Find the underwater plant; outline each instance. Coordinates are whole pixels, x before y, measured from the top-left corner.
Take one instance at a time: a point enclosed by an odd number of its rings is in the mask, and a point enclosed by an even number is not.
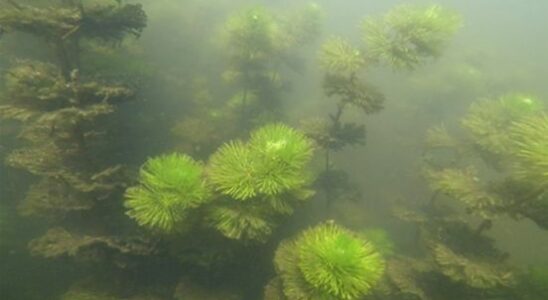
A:
[[[278,14],[264,7],[259,6],[245,9],[231,16],[225,23],[222,31],[223,51],[227,58],[228,65],[222,76],[228,84],[233,87],[235,96],[231,98],[229,107],[239,114],[240,128],[245,129],[254,125],[261,125],[269,121],[278,120],[280,113],[280,101],[279,97],[287,84],[283,78],[280,66],[287,66],[293,68],[302,63],[294,63],[299,60],[298,55],[299,49],[305,45],[311,43],[319,35],[321,20],[321,9],[316,5],[310,5],[302,10],[286,16]]]
[[[502,201],[495,193],[490,193],[483,183],[478,177],[477,170],[471,166],[465,169],[457,169],[447,168],[440,170],[426,170],[425,173],[433,191],[438,192],[457,200],[464,204],[468,212],[483,217],[481,218],[489,219],[493,218],[497,213],[498,208],[502,205]]]
[[[302,122],[304,130],[325,152],[325,169],[319,177],[325,194],[328,209],[337,196],[335,190],[340,189],[332,179],[338,177],[332,172],[341,172],[334,169],[332,165],[331,152],[338,151],[348,146],[361,145],[365,144],[366,129],[364,123],[345,121],[343,115],[352,108],[357,108],[367,115],[378,113],[384,108],[385,95],[365,79],[364,73],[382,61],[391,63],[394,69],[405,68],[414,69],[428,58],[440,56],[448,40],[460,26],[460,16],[436,5],[423,9],[405,5],[394,8],[382,18],[365,20],[361,26],[364,33],[363,44],[358,48],[342,37],[331,37],[325,41],[319,53],[318,62],[325,72],[322,87],[326,96],[336,101],[336,110],[325,119],[306,121]]]
[[[146,27],[147,17],[140,4],[124,4],[113,0],[108,2],[96,3],[91,5],[70,1],[65,1],[56,5],[50,5],[45,7],[29,5],[12,1],[7,1],[8,5],[0,10],[0,25],[3,30],[25,32],[36,36],[44,40],[54,51],[60,67],[64,75],[68,76],[72,70],[79,67],[80,39],[95,39],[105,41],[119,41],[129,35],[139,37],[142,31]]]
[[[508,133],[513,123],[525,117],[537,114],[543,110],[543,106],[542,102],[534,97],[524,94],[510,94],[501,96],[497,99],[488,99],[472,104],[467,115],[462,120],[463,127],[467,129],[470,134],[473,141],[485,150],[491,153],[502,155],[507,154],[512,151],[513,145],[513,137]]]
[[[244,11],[239,14],[232,16],[227,22],[224,28],[232,59],[242,62],[246,62],[251,64],[258,63],[265,59],[269,59],[275,50],[275,46],[273,42],[276,32],[276,26],[274,21],[274,17],[267,9],[260,7],[256,7]]]
[[[381,18],[365,19],[362,24],[363,38],[367,48],[366,52],[368,58],[374,61],[388,64],[394,69],[405,69],[412,70],[429,59],[439,57],[450,39],[461,26],[462,21],[459,15],[438,5],[432,5],[424,8],[407,5],[401,5],[394,8]]]
[[[286,33],[282,36],[286,41],[284,46],[286,54],[289,49],[297,48],[302,45],[306,45],[314,42],[321,33],[321,27],[325,12],[317,3],[312,2],[299,9],[296,9],[280,19],[280,24]]]
[[[482,299],[486,295],[505,295],[515,284],[514,268],[508,264],[508,254],[497,249],[495,241],[473,226],[469,219],[463,218],[460,210],[455,210],[450,203],[435,202],[427,204],[416,210],[411,210],[402,205],[398,205],[393,208],[393,215],[405,223],[416,226],[416,236],[413,241],[420,250],[420,255],[414,256],[395,255],[388,260],[383,292],[390,299],[394,298],[441,299],[450,294],[452,299]],[[437,283],[432,285],[432,279]]]
[[[192,209],[196,208],[210,200],[210,193],[203,177],[203,169],[200,163],[185,155],[174,153],[149,159],[142,167],[139,173],[139,185],[127,189],[125,196],[126,200],[124,204],[128,209],[126,214],[142,226],[150,229],[154,229],[164,232],[171,232],[183,229]]]
[[[213,188],[224,195],[210,211],[208,219],[211,224],[225,236],[233,239],[254,240],[263,241],[271,234],[279,216],[291,214],[296,203],[310,197],[314,193],[306,188],[311,181],[306,169],[312,157],[313,151],[312,142],[301,133],[294,129],[280,123],[266,125],[252,132],[248,142],[234,141],[228,142],[221,146],[211,157],[208,163],[207,174]]]
[[[311,181],[307,173],[307,168],[313,153],[313,143],[299,131],[280,123],[273,123],[254,130],[247,144],[241,141],[230,141],[221,146],[211,156],[204,171],[201,164],[184,154],[174,154],[161,156],[149,159],[141,168],[138,185],[127,189],[125,205],[128,209],[127,214],[142,226],[168,233],[180,231],[189,225],[189,219],[196,221],[196,225],[213,228],[227,238],[235,240],[265,242],[279,222],[281,216],[292,214],[297,203],[310,197],[314,193],[306,187]]]
[[[288,300],[305,299],[325,299],[358,300],[370,293],[384,273],[385,263],[381,256],[370,242],[356,234],[329,221],[304,231],[293,240],[284,242],[279,246],[275,256],[275,265],[282,284],[283,292]]]
[[[548,116],[546,113],[536,115],[525,118],[513,123],[511,129],[511,133],[513,145],[512,151],[515,156],[515,162],[513,168],[513,172],[517,178],[526,182],[535,188],[540,189],[548,192]]]
[[[442,127],[438,127],[429,131],[427,142],[430,153],[428,157],[425,175],[436,195],[432,198],[436,199],[439,193],[462,203],[467,212],[478,215],[484,219],[478,230],[489,228],[492,219],[503,213],[515,217],[524,216],[531,219],[544,228],[548,227],[548,219],[544,216],[548,208],[546,197],[548,181],[545,175],[548,164],[548,147],[544,138],[548,132],[548,123],[542,101],[532,96],[521,93],[512,93],[493,99],[485,99],[472,104],[467,114],[462,118],[461,125],[465,134],[461,137],[455,137]],[[439,160],[437,156],[446,158]]]
[[[275,226],[271,213],[258,205],[236,205],[232,204],[223,206],[219,205],[212,208],[208,217],[211,224],[224,236],[233,240],[252,241],[256,241],[265,242],[272,233]]]
[[[352,45],[345,40],[339,37],[332,37],[323,43],[319,56],[319,63],[327,72],[335,74],[340,73],[345,74],[357,72],[365,66],[365,59],[362,55],[359,49],[354,48]]]
[[[153,255],[155,246],[153,241],[130,232],[121,233],[120,226],[124,219],[120,199],[129,179],[125,167],[119,164],[120,146],[124,139],[117,135],[121,128],[118,117],[113,117],[122,103],[136,99],[136,91],[120,78],[114,82],[89,67],[83,53],[93,45],[101,44],[105,47],[115,47],[129,36],[138,37],[146,25],[146,15],[139,4],[126,4],[119,1],[58,1],[51,3],[40,1],[1,1],[0,6],[0,32],[13,36],[15,41],[24,42],[15,49],[29,48],[25,41],[37,39],[37,50],[32,55],[16,52],[12,61],[3,66],[3,80],[0,98],[0,118],[2,122],[16,125],[18,142],[5,157],[6,166],[23,170],[30,180],[30,186],[17,204],[18,211],[22,216],[43,219],[38,232],[42,235],[24,243],[32,255],[47,259],[68,258],[74,262],[113,266],[120,269],[136,260]],[[34,235],[34,229],[28,233]]]
[[[244,201],[259,195],[268,196],[275,196],[301,187],[307,182],[304,169],[312,157],[312,143],[303,134],[283,124],[270,124],[252,132],[250,140],[247,144],[240,142],[230,142],[222,146],[212,156],[209,163],[209,176],[215,188],[222,193],[235,199]]]

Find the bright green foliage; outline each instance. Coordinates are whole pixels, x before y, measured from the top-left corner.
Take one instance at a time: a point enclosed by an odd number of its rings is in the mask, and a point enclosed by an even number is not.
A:
[[[231,142],[224,145],[211,157],[209,167],[209,175],[217,190],[238,200],[247,200],[259,195],[274,196],[303,186],[307,182],[304,170],[312,155],[312,144],[304,135],[291,128],[281,124],[271,124],[263,127],[253,132],[248,145],[241,142]]]
[[[512,151],[513,145],[512,136],[508,134],[513,122],[518,121],[522,118],[536,114],[542,111],[543,107],[542,103],[534,98],[526,95],[516,94],[510,94],[495,100],[487,100],[477,103],[472,104],[467,115],[462,122],[463,126],[470,132],[473,142],[482,148],[494,154],[507,154]]]
[[[515,172],[518,177],[540,188],[548,188],[548,115],[544,114],[540,114],[536,116],[531,116],[513,124],[511,134],[514,144],[514,153],[516,157]]]
[[[212,182],[223,194],[229,195],[239,200],[246,200],[256,195],[257,191],[257,179],[254,175],[255,170],[253,157],[249,148],[243,143],[239,141],[227,143],[220,147],[211,157],[209,163],[209,176]]]
[[[282,243],[276,253],[275,261],[278,272],[282,280],[284,293],[289,300],[302,299],[357,300],[368,294],[378,281],[384,272],[385,265],[384,261],[371,243],[350,231],[336,225],[332,221],[307,230],[293,241]]]
[[[373,60],[384,62],[396,69],[413,69],[422,64],[428,59],[440,56],[448,41],[460,27],[462,22],[459,15],[438,5],[433,5],[425,8],[402,5],[395,8],[379,19],[369,19],[364,21],[362,26],[368,54]]]
[[[219,204],[209,211],[208,222],[225,236],[232,239],[243,240],[265,241],[272,232],[276,224],[277,217],[291,214],[297,202],[309,198],[313,193],[305,187],[310,181],[307,175],[306,168],[312,156],[312,142],[301,133],[283,124],[269,124],[252,132],[249,142],[234,141],[224,144],[212,155],[209,161],[207,174],[214,188],[226,197],[219,199]]]
[[[303,134],[285,125],[279,123],[265,126],[253,132],[249,144],[250,151],[256,156],[255,172],[258,179],[257,186],[259,192],[269,196],[279,195],[281,193],[301,187],[308,182],[307,177],[303,171],[310,160],[312,156],[312,144]]]
[[[241,240],[252,240],[264,242],[272,232],[274,224],[265,218],[263,213],[257,207],[247,207],[239,205],[240,206],[230,207],[220,206],[213,209],[210,215],[211,220],[217,230],[230,239]]]
[[[365,60],[360,50],[353,47],[350,43],[343,39],[338,37],[332,37],[323,44],[320,54],[319,61],[321,66],[329,73],[354,73],[365,67]]]
[[[139,185],[128,189],[126,193],[126,200],[125,205],[128,209],[127,214],[142,226],[164,232],[172,232],[178,230],[187,218],[190,210],[197,207],[210,199],[210,193],[202,177],[202,165],[188,156],[179,154],[170,154],[149,159],[141,169],[139,176]]]

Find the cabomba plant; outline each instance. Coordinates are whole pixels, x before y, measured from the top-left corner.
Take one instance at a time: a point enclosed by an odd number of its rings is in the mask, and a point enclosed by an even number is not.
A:
[[[415,7],[408,5],[402,5],[395,8],[380,18],[365,19],[362,24],[363,39],[367,46],[367,58],[375,62],[387,64],[395,69],[406,69],[411,70],[416,68],[430,59],[440,57],[450,38],[458,30],[462,23],[461,17],[457,14],[438,5],[433,5],[425,8]]]
[[[427,145],[429,149],[425,174],[433,189],[438,193],[459,201],[470,213],[478,215],[485,220],[479,228],[486,229],[493,218],[501,214],[506,214],[516,217],[528,217],[544,228],[548,228],[548,220],[545,213],[548,209],[548,181],[546,175],[548,168],[548,144],[545,138],[548,131],[548,120],[541,101],[525,94],[509,94],[496,99],[487,99],[471,105],[469,112],[462,120],[463,137],[450,135],[445,127],[435,127],[428,132]]]
[[[284,83],[280,67],[284,65],[290,66],[294,65],[294,58],[300,48],[312,42],[317,38],[322,17],[322,12],[318,5],[312,4],[296,13],[278,16],[266,8],[258,7],[247,9],[230,17],[223,26],[223,44],[226,48],[228,67],[223,76],[225,80],[235,88],[233,104],[241,111],[241,121],[244,128],[255,122],[261,124],[261,118],[272,119],[273,115],[280,113],[280,103],[279,94],[283,91]]]
[[[192,93],[185,117],[176,123],[172,131],[179,139],[184,152],[199,157],[206,158],[225,141],[240,137],[256,127],[282,119],[283,111],[281,95],[289,90],[291,86],[289,76],[295,73],[303,73],[304,61],[303,49],[315,41],[319,35],[323,13],[320,7],[314,4],[288,12],[282,11],[278,12],[262,6],[257,6],[242,9],[230,15],[221,26],[218,38],[219,54],[224,60],[220,71],[224,91],[219,95],[210,87],[206,78],[194,80],[191,88]],[[218,81],[219,77],[208,81]]]
[[[308,164],[312,157],[313,150],[311,141],[298,131],[281,124],[271,124],[263,127],[251,133],[251,139],[245,144],[238,141],[228,143],[220,147],[218,151],[211,156],[208,168],[208,174],[215,189],[225,196],[219,200],[219,206],[212,209],[211,223],[228,238],[265,240],[270,234],[280,216],[292,214],[295,206],[298,202],[308,198],[314,193],[306,187],[312,181],[306,170]]]
[[[186,216],[193,214],[199,225],[213,227],[226,237],[231,239],[249,241],[266,241],[281,216],[291,214],[299,201],[307,199],[313,193],[306,187],[311,181],[306,169],[312,157],[312,143],[301,133],[285,125],[277,123],[264,126],[252,132],[248,142],[232,141],[225,143],[211,156],[204,172],[201,165],[185,155],[174,154],[150,159],[141,169],[138,186],[129,188],[126,193],[126,205],[129,209],[127,214],[134,219],[142,226],[168,232],[191,225]],[[195,212],[196,208],[204,208],[199,212]]]
[[[519,293],[525,286],[517,274],[515,266],[508,265],[508,254],[496,248],[496,241],[485,234],[494,219],[503,214],[518,218],[527,217],[546,229],[545,186],[542,179],[545,128],[545,114],[542,102],[534,97],[524,94],[507,94],[495,99],[484,99],[471,105],[469,111],[460,121],[460,128],[450,131],[444,126],[436,127],[428,131],[424,173],[434,193],[431,198],[417,209],[411,210],[399,205],[395,206],[393,212],[398,219],[415,226],[416,237],[413,241],[420,254],[413,257],[396,255],[387,260],[386,289],[382,293],[389,297],[407,297],[419,299],[437,299],[450,295],[456,299],[482,299],[486,297],[509,297],[519,299],[528,293]],[[476,216],[479,220],[466,216],[469,214]],[[434,279],[437,284],[434,288],[431,283]]]
[[[134,254],[133,243],[125,238],[113,237],[116,227],[111,221],[118,219],[117,209],[113,209],[114,200],[121,196],[126,180],[122,166],[112,163],[112,157],[116,154],[110,146],[118,139],[111,134],[115,121],[107,117],[116,111],[119,104],[134,99],[137,93],[125,84],[106,82],[100,75],[81,72],[80,66],[87,63],[81,59],[82,43],[120,42],[128,35],[138,36],[146,25],[146,16],[140,5],[106,1],[95,2],[63,1],[57,5],[35,6],[17,1],[3,1],[0,5],[0,27],[8,34],[16,35],[21,32],[40,38],[55,55],[55,64],[27,59],[16,60],[5,73],[5,88],[0,100],[0,116],[2,120],[16,121],[20,126],[19,137],[21,141],[18,148],[10,152],[6,158],[6,165],[25,170],[32,174],[36,180],[29,188],[24,199],[19,206],[21,215],[46,217],[52,227],[43,237],[29,243],[32,254],[48,257],[68,256],[94,260],[107,259],[115,260],[121,256]],[[84,248],[95,255],[78,255]],[[61,227],[70,228],[73,234]]]
[[[282,242],[276,251],[275,260],[276,269],[279,277],[273,280],[272,284],[277,284],[279,296],[276,298],[276,288],[272,286],[267,289],[266,299],[289,299],[287,300],[309,299],[358,300],[369,294],[382,277],[385,267],[384,260],[371,243],[358,234],[337,225],[332,220],[314,227],[303,231],[293,240]]]
[[[0,26],[9,31],[18,31],[28,33],[43,39],[54,52],[60,69],[64,75],[68,76],[71,71],[79,67],[80,44],[82,40],[89,39],[116,42],[121,40],[128,35],[139,37],[146,24],[146,16],[140,4],[123,4],[119,1],[91,1],[84,5],[82,1],[68,0],[57,5],[37,6],[28,5],[17,1],[5,1],[1,3],[0,18]]]
[[[210,199],[210,192],[203,178],[203,166],[188,156],[177,154],[169,154],[149,159],[140,170],[139,177],[139,185],[126,190],[126,200],[125,205],[128,209],[127,214],[141,226],[166,232],[171,232],[184,229],[184,222],[194,213],[193,209],[200,206]]]
[[[344,183],[342,171],[332,170],[330,152],[342,150],[345,146],[361,145],[365,144],[365,124],[356,122],[345,121],[343,117],[349,108],[355,108],[367,115],[377,113],[383,109],[384,95],[367,81],[364,73],[374,66],[387,62],[395,69],[401,68],[414,69],[419,65],[425,64],[428,59],[440,56],[449,40],[460,26],[460,16],[439,6],[417,7],[403,5],[393,9],[381,19],[366,19],[363,23],[363,44],[359,47],[355,47],[348,41],[340,37],[331,37],[323,44],[319,56],[319,63],[325,72],[323,83],[324,92],[328,97],[336,100],[336,109],[327,120],[315,119],[303,122],[303,126],[308,135],[316,141],[319,146],[325,150],[325,169],[319,181],[325,192],[328,206],[334,200],[340,196],[338,190],[344,190],[337,182]]]
[[[482,231],[477,229],[469,219],[464,217],[461,211],[456,209],[448,203],[438,202],[433,205],[429,203],[417,209],[410,210],[402,204],[395,206],[393,212],[396,217],[407,224],[408,228],[414,228],[415,235],[412,243],[417,251],[416,255],[393,255],[387,261],[387,265],[383,288],[379,292],[389,299],[439,299],[451,294],[451,299],[482,299],[487,296],[506,295],[515,285],[515,268],[508,263],[508,254],[498,249],[495,240],[485,235]],[[432,285],[433,280],[436,284]]]

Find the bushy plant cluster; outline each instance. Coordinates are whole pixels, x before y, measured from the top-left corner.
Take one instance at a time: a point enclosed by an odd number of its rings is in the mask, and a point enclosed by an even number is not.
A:
[[[548,181],[546,177],[548,149],[545,137],[547,132],[548,122],[542,101],[529,95],[516,93],[505,95],[495,99],[485,99],[471,105],[468,114],[463,117],[461,123],[465,133],[460,137],[451,136],[444,127],[429,131],[428,143],[433,154],[426,173],[433,189],[461,202],[469,211],[486,219],[491,219],[503,213],[513,216],[524,216],[530,218],[542,227],[547,227],[547,219],[543,216],[546,211],[546,193],[548,189]],[[452,157],[450,165],[447,159],[436,161],[436,152],[446,149]],[[492,172],[497,174],[494,180],[492,176]]]
[[[205,167],[188,156],[179,154],[175,154],[149,159],[141,169],[139,179],[139,185],[128,189],[126,193],[126,205],[129,209],[127,214],[143,226],[169,233],[190,225],[187,216],[191,214],[205,225],[212,226],[229,239],[265,241],[277,223],[280,216],[292,213],[297,203],[311,196],[312,192],[306,188],[310,182],[307,166],[312,157],[313,145],[303,134],[283,124],[277,123],[267,125],[252,132],[248,142],[232,141],[221,146],[211,157]],[[195,212],[196,208],[203,208],[202,212]]]
[[[382,257],[369,241],[350,231],[331,222],[328,222],[306,230],[293,240],[283,242],[276,251],[275,262],[282,287],[283,294],[290,300],[303,299],[327,299],[348,300],[361,299],[371,292],[382,276],[385,268],[385,263]]]

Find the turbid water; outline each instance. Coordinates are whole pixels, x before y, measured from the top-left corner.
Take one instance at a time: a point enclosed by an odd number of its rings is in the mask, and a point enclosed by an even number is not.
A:
[[[61,0],[0,0],[0,299],[110,300],[114,299],[235,300],[503,300],[548,300],[548,71],[548,45],[545,14],[548,4],[542,1],[348,1]]]

